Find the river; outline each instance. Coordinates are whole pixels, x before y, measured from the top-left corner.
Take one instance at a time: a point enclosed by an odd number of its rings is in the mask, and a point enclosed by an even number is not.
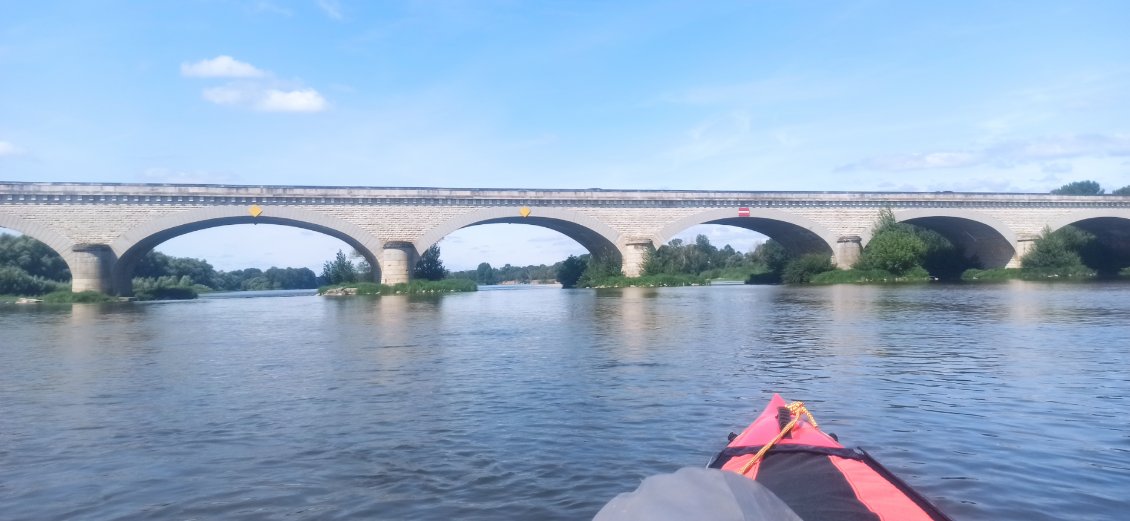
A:
[[[437,297],[325,298],[308,295],[98,305],[0,306],[0,518],[12,520],[97,519],[589,519],[611,496],[634,488],[644,476],[704,464],[726,441],[726,434],[748,424],[774,392],[806,402],[823,427],[849,446],[862,446],[958,520],[1126,519],[1130,484],[1130,286],[1123,284],[1040,284],[1018,282],[995,285],[777,287],[733,286],[612,290],[498,289]]]

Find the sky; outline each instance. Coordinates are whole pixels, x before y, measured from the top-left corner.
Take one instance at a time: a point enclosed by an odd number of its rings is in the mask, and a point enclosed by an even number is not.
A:
[[[1130,184],[1130,6],[1122,1],[1040,1],[539,1],[188,0],[176,2],[5,2],[0,19],[0,180],[227,184],[733,190],[1046,192],[1074,180],[1096,180],[1109,190]],[[191,233],[158,246],[166,253],[207,259],[221,269],[281,265],[318,267],[345,243],[315,233],[288,228],[232,226]],[[463,229],[440,242],[448,268],[553,262],[585,250],[560,234],[530,226],[492,225]],[[744,230],[713,226],[687,230],[746,251],[762,237]]]

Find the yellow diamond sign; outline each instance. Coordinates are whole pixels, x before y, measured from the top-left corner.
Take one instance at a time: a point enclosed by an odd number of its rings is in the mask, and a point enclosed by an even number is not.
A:
[[[249,209],[249,214],[253,217],[257,217],[262,214],[263,210],[260,206],[256,204],[257,205],[252,205]]]
[[[524,218],[529,216],[532,210],[528,207],[522,207],[519,212],[522,217]]]

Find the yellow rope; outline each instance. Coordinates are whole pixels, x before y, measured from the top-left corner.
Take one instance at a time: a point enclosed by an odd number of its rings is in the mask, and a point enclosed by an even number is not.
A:
[[[803,402],[795,401],[787,405],[791,419],[773,439],[765,445],[739,470],[739,474],[745,474],[777,443],[795,427],[800,420],[802,415],[806,417],[808,421],[815,429],[819,426],[812,414],[808,411]]]

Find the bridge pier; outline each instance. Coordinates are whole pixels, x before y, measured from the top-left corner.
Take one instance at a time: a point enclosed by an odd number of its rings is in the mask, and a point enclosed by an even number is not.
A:
[[[835,263],[839,269],[849,269],[853,267],[860,258],[862,251],[862,237],[855,235],[846,235],[838,238],[837,243],[837,250],[835,253]]]
[[[418,259],[418,255],[415,247],[411,242],[392,241],[384,244],[381,265],[381,283],[388,285],[407,283],[411,280],[411,273]]]
[[[112,268],[115,260],[113,251],[107,244],[77,244],[72,247],[71,258],[69,265],[72,277],[72,292],[95,291],[110,293],[112,289]]]
[[[649,253],[653,248],[652,239],[642,238],[631,238],[626,241],[620,252],[622,261],[622,273],[628,277],[637,277],[642,276]]]
[[[1014,255],[1011,260],[1007,263],[1006,268],[1021,268],[1021,260],[1034,246],[1034,242],[1039,238],[1040,234],[1028,233],[1017,233],[1017,242]]]

